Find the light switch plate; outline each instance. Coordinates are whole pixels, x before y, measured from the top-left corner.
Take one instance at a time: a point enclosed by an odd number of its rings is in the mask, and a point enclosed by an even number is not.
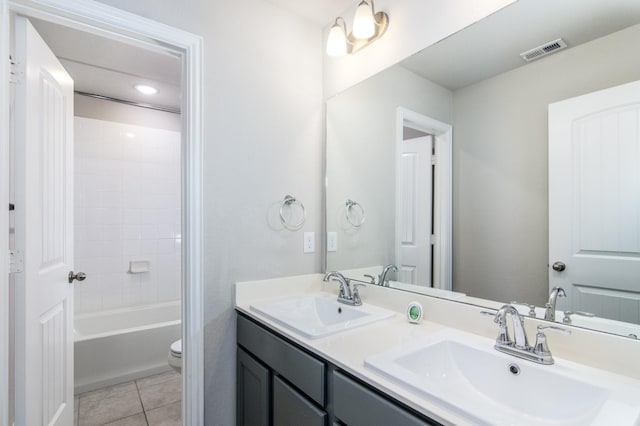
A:
[[[315,233],[313,232],[304,232],[303,241],[303,252],[306,253],[314,253],[315,251]]]
[[[327,235],[327,251],[330,252],[336,252],[337,250],[337,232],[328,232]]]

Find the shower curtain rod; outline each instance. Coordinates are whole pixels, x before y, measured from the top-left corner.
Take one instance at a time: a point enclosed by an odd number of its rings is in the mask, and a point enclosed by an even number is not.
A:
[[[149,109],[171,113],[176,114],[180,114],[180,110],[176,108],[143,103],[115,98],[107,96],[75,90],[74,93],[78,95],[84,96],[97,99],[115,102],[131,106]]]

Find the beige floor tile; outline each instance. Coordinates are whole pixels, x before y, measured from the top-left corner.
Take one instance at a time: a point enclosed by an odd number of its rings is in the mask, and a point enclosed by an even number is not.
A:
[[[151,410],[146,413],[149,426],[181,426],[181,401]]]
[[[84,426],[101,425],[128,417],[143,412],[142,405],[135,384],[133,384],[133,390],[126,390],[122,387],[117,389],[107,388],[100,391],[96,391],[90,395],[80,396],[79,405],[79,426]]]
[[[157,384],[144,387],[139,390],[145,412],[147,411],[182,400],[181,375],[174,378]]]
[[[180,374],[173,370],[167,372],[146,377],[136,380],[137,385],[139,389],[153,385],[165,382],[176,378],[181,377]]]
[[[141,413],[133,416],[118,420],[104,425],[105,426],[148,426],[147,420],[145,414]]]
[[[81,401],[94,400],[106,398],[124,393],[135,391],[138,390],[134,381],[128,382],[112,386],[84,393],[78,395]]]

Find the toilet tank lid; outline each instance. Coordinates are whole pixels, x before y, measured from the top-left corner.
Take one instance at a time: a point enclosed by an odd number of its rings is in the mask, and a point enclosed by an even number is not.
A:
[[[182,352],[182,343],[181,339],[172,343],[170,347],[171,352],[172,352],[175,354],[181,354]]]

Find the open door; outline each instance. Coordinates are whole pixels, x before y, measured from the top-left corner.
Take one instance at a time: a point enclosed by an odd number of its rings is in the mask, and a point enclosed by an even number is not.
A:
[[[432,172],[433,135],[422,136],[402,141],[397,181],[399,198],[398,215],[397,220],[398,232],[396,237],[398,277],[400,282],[431,287],[432,283],[432,202],[433,197]]]
[[[640,82],[634,82],[555,103],[549,106],[549,287],[562,286],[567,293],[566,302],[560,299],[558,303],[568,303],[571,310],[585,311],[607,318],[636,323],[640,323]]]
[[[16,273],[15,313],[16,331],[15,353],[16,363],[16,425],[72,425],[74,412],[73,385],[73,286],[69,277],[73,262],[73,81],[27,19],[18,15],[14,20],[15,41],[13,54],[21,72],[20,80],[15,86],[13,130],[14,138],[15,215],[16,219],[16,250],[23,262],[22,272]]]

